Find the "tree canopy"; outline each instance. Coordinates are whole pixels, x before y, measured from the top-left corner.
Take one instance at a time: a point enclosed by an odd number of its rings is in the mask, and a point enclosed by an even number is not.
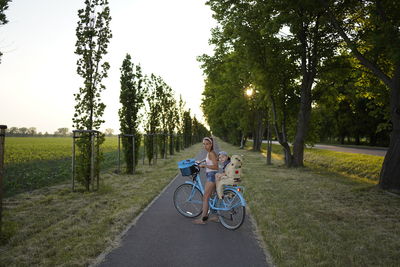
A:
[[[208,0],[209,5],[218,24],[212,31],[210,41],[215,47],[213,55],[204,55],[199,58],[203,65],[206,82],[202,107],[212,131],[233,143],[237,143],[240,131],[254,140],[253,149],[257,150],[257,143],[265,134],[265,123],[270,122],[274,125],[274,136],[284,148],[287,166],[302,166],[305,143],[320,141],[366,143],[373,145],[389,145],[389,150],[382,168],[380,185],[384,188],[400,188],[400,146],[395,144],[400,143],[400,49],[398,45],[400,36],[400,3],[393,1],[358,1],[316,0],[288,1],[234,0],[228,1]],[[254,88],[256,93],[250,101],[246,101],[242,93],[250,87]],[[223,102],[226,97],[231,97],[229,103]]]
[[[0,26],[4,25],[8,23],[8,20],[6,16],[5,12],[8,8],[8,5],[11,0],[1,0],[0,3]],[[1,58],[3,54],[0,50],[0,64],[1,62]]]

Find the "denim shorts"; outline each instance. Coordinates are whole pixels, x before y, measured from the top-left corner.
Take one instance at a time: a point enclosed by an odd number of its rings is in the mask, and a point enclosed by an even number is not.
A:
[[[215,183],[216,181],[215,174],[216,176],[217,171],[213,171],[209,172],[206,172],[206,177],[208,182],[212,182]]]

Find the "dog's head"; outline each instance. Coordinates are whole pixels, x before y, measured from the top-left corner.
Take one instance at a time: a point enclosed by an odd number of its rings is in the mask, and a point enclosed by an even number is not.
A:
[[[233,168],[238,169],[236,168],[241,168],[242,164],[242,157],[238,155],[232,155],[231,157],[231,161],[229,165],[231,165]]]

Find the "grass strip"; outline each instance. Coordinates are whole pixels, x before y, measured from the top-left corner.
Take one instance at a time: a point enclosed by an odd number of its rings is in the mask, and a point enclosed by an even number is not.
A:
[[[360,179],[370,183],[376,184],[379,180],[380,171],[383,163],[384,157],[371,155],[350,153],[332,151],[313,148],[315,149],[305,149],[305,153],[304,157],[306,166],[315,168],[319,168],[346,175],[356,179]]]
[[[379,180],[379,176],[384,157],[371,155],[341,152],[312,148],[306,148],[304,155],[304,163],[306,167],[328,171],[345,175],[356,180],[361,180],[375,185]],[[283,158],[283,150],[282,146],[275,144],[272,145],[272,150],[276,157]],[[266,152],[266,144],[262,144],[262,152]]]
[[[47,187],[30,192],[17,195],[4,200],[3,222],[7,243],[0,246],[0,266],[86,266],[91,263],[138,214],[142,211],[177,174],[177,161],[195,156],[201,148],[200,143],[165,160],[158,159],[157,165],[150,166],[139,164],[135,175],[118,175],[111,172],[106,173],[101,176],[101,184],[99,192],[71,192],[69,184]]]
[[[289,169],[283,166],[282,156],[278,154],[273,154],[273,165],[267,166],[265,157],[259,153],[241,149],[220,141],[220,147],[231,154],[244,154],[243,183],[245,187],[245,197],[258,226],[267,248],[276,266],[400,266],[400,260],[398,254],[400,247],[400,198],[386,193],[370,183],[339,174],[325,171],[321,168],[315,169],[307,167]]]

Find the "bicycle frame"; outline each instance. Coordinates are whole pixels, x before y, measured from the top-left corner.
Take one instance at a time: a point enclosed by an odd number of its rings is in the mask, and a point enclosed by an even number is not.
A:
[[[208,200],[210,209],[215,210],[221,210],[225,211],[229,210],[238,206],[246,206],[246,202],[242,195],[238,190],[243,190],[243,187],[239,186],[224,186],[225,190],[236,192],[240,199],[240,202],[234,206],[229,205],[232,203],[227,203],[226,200],[223,200],[221,206],[223,207],[216,207],[217,202],[218,198],[215,194],[215,197]],[[201,182],[200,176],[198,172],[195,177],[194,175],[193,177],[193,181],[186,181],[185,184],[189,184],[193,186],[194,188],[198,188],[203,195],[204,195],[204,188]],[[192,195],[191,193],[190,199],[193,195],[195,190],[192,190]]]

